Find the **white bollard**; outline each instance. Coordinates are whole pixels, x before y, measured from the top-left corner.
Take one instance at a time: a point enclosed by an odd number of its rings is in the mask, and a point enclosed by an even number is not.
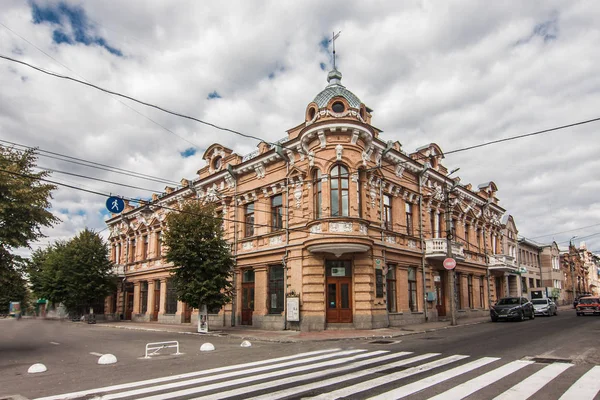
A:
[[[246,340],[245,340],[241,343],[241,347],[251,347],[251,342],[250,342]]]
[[[214,351],[215,349],[214,345],[210,343],[205,343],[200,347],[200,351]]]
[[[103,365],[113,364],[117,362],[117,357],[111,354],[105,354],[101,356],[98,361],[98,364]]]
[[[33,364],[28,370],[28,373],[40,373],[48,371],[45,365],[40,363],[35,363],[37,364]]]

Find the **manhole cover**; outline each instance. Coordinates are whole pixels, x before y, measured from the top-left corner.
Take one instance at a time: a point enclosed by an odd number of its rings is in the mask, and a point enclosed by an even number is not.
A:
[[[377,340],[369,342],[371,344],[391,344],[398,343],[398,341],[386,340]]]

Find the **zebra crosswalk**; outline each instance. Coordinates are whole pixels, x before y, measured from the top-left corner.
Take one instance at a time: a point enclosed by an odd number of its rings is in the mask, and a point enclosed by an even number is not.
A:
[[[600,366],[584,367],[566,363],[539,364],[528,360],[503,360],[497,357],[472,357],[467,355],[431,353],[417,354],[406,351],[398,351],[333,348],[170,376],[44,397],[36,400],[83,399],[142,399],[147,400],[180,399],[195,399],[212,400],[233,398],[258,400],[287,399],[369,399],[385,400],[401,398],[447,400],[468,398],[503,400],[524,400],[537,395],[545,399],[576,400],[596,399],[600,392]]]

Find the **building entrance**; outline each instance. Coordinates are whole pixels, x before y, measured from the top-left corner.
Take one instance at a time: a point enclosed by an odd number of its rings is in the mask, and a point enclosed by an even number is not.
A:
[[[254,279],[254,270],[244,270],[242,273],[242,302],[241,306],[242,308],[241,325],[252,325],[252,317],[254,309],[255,286]]]
[[[158,321],[158,316],[160,308],[161,297],[160,294],[160,280],[156,280],[154,286],[154,309],[152,310],[151,321]]]
[[[446,290],[446,278],[447,272],[440,272],[439,279],[435,282],[436,296],[436,306],[438,317],[446,317],[446,300],[445,296]]]
[[[353,315],[352,304],[352,269],[350,261],[332,261],[328,260],[326,263],[326,323],[351,323]]]

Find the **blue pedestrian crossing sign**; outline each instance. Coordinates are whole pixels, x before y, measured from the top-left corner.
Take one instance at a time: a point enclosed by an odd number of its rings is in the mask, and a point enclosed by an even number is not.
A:
[[[125,206],[123,199],[116,197],[112,196],[107,199],[106,204],[107,209],[112,213],[116,214],[120,213],[124,210]]]

